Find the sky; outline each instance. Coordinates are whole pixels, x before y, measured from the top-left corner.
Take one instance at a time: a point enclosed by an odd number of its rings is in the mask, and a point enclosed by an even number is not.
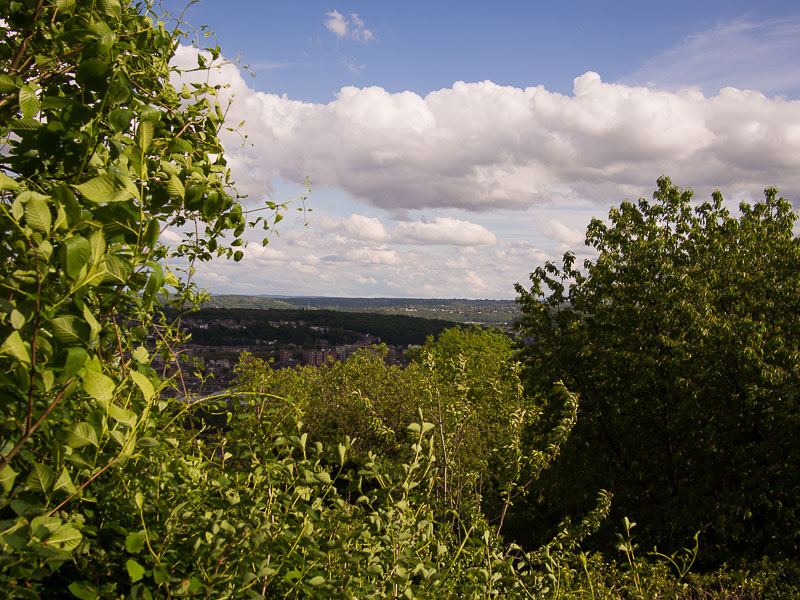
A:
[[[583,243],[587,224],[624,200],[651,196],[661,174],[705,201],[718,188],[734,210],[740,201],[756,202],[771,185],[800,208],[800,135],[800,4],[795,1],[673,1],[668,3],[571,1],[425,2],[203,0],[183,10],[186,2],[162,1],[169,20],[183,15],[187,32],[172,63],[181,68],[194,66],[199,49],[218,44],[226,61],[207,76],[223,86],[231,131],[221,136],[239,193],[247,194],[247,208],[296,199],[264,248],[260,243],[264,232],[251,232],[242,262],[216,260],[197,267],[196,281],[214,293],[383,297],[515,298],[514,282],[525,283],[533,269],[572,250],[580,260],[594,256]],[[168,229],[161,239],[175,244],[180,233]]]

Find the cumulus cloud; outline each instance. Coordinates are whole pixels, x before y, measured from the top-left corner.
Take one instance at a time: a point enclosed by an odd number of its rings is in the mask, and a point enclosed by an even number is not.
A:
[[[375,39],[373,32],[365,27],[364,21],[355,13],[350,13],[349,19],[335,9],[326,13],[326,17],[323,21],[327,29],[333,33],[340,39],[344,38],[365,43]]]
[[[347,209],[315,206],[310,226],[293,233],[288,218],[278,227],[281,235],[265,248],[249,245],[241,264],[213,264],[207,276],[198,270],[197,280],[218,292],[353,295],[387,295],[455,297],[513,297],[513,285],[546,260],[557,259],[566,247],[577,252],[579,261],[591,254],[582,244],[584,224],[624,199],[650,195],[657,177],[666,172],[677,184],[691,186],[702,200],[717,187],[731,200],[757,199],[765,186],[776,185],[785,197],[796,198],[800,189],[800,103],[733,86],[711,91],[694,88],[659,89],[651,86],[604,82],[598,73],[588,72],[575,79],[572,94],[558,94],[541,86],[524,88],[501,86],[491,82],[459,83],[423,96],[410,92],[393,93],[378,87],[346,87],[328,104],[316,104],[252,90],[234,65],[226,65],[209,73],[210,83],[224,85],[223,98],[236,96],[227,116],[231,126],[245,120],[246,146],[238,135],[222,131],[228,161],[240,191],[256,199],[277,193],[271,182],[314,182],[313,204],[331,190],[338,197],[346,196]],[[197,50],[180,46],[175,61],[184,66],[195,66]],[[369,209],[359,214],[358,202],[383,210]],[[264,277],[253,277],[251,268],[259,269]]]
[[[483,226],[473,223],[448,217],[438,217],[432,221],[403,222],[399,224],[393,231],[395,243],[446,244],[464,246],[486,246],[494,244],[496,240],[495,236]]]
[[[324,217],[319,220],[317,224],[321,230],[331,232],[339,232],[350,238],[363,241],[384,242],[389,240],[389,234],[379,219],[356,214],[352,214],[344,220],[339,220],[328,217]]]
[[[728,87],[711,97],[693,88],[670,93],[646,87],[603,82],[598,74],[590,71],[576,78],[571,96],[552,92],[541,86],[525,88],[502,86],[489,81],[456,84],[423,96],[410,92],[391,93],[379,87],[344,87],[330,104],[307,103],[251,90],[235,66],[228,65],[211,74],[211,82],[231,85],[225,92],[237,96],[228,114],[231,124],[244,120],[249,144],[241,147],[241,137],[225,137],[228,160],[243,191],[257,197],[268,192],[271,176],[299,182],[308,177],[318,186],[341,189],[357,200],[400,215],[409,210],[448,207],[477,211],[521,209],[534,205],[591,202],[603,204],[649,193],[656,178],[663,173],[704,193],[717,188],[730,195],[744,191],[754,197],[771,184],[790,196],[800,191],[800,103]],[[181,47],[176,60],[192,63],[194,50]]]
[[[340,220],[325,216],[319,219],[316,224],[321,231],[340,234],[349,239],[368,242],[388,242],[396,244],[445,245],[468,246],[489,246],[496,242],[495,235],[479,224],[448,217],[438,217],[431,221],[408,221],[398,223],[390,232],[378,218],[352,214],[345,219]]]
[[[339,260],[359,263],[385,265],[398,265],[403,263],[402,259],[395,250],[385,249],[363,248],[354,248],[345,250],[339,255],[328,257],[328,260],[340,261]]]
[[[559,242],[564,246],[569,247],[574,247],[583,243],[585,237],[583,232],[576,229],[573,229],[554,219],[547,220],[547,226],[544,232],[546,236]]]

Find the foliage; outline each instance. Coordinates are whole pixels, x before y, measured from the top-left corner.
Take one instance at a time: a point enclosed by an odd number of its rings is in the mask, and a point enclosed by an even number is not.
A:
[[[564,582],[577,581],[579,557],[592,595],[604,585],[597,575],[607,571],[613,589],[617,566],[578,552],[578,543],[603,520],[611,500],[606,493],[576,526],[565,520],[553,540],[534,552],[504,541],[500,533],[507,510],[521,501],[562,449],[575,421],[578,399],[561,384],[539,383],[537,395],[525,395],[507,337],[491,332],[457,329],[429,342],[408,370],[386,367],[378,350],[327,368],[274,372],[255,358],[244,356],[237,392],[196,402],[162,399],[160,391],[179,382],[153,370],[153,357],[162,356],[171,369],[180,366],[178,325],[165,320],[158,297],[180,308],[203,300],[190,283],[195,262],[219,255],[240,259],[245,226],[272,227],[282,207],[268,203],[271,218],[251,218],[233,191],[218,135],[226,113],[214,100],[217,90],[201,84],[173,89],[169,63],[180,31],[167,31],[147,2],[0,1],[0,56],[8,67],[0,77],[0,279],[0,407],[0,590],[7,598],[353,598],[465,598],[562,596]],[[174,251],[159,242],[160,232],[172,225],[187,233]],[[794,377],[794,371],[770,371],[773,388]],[[629,567],[646,572],[628,536]],[[657,585],[637,576],[633,589],[638,593]],[[777,311],[790,288],[772,298]],[[763,581],[784,581],[767,569]],[[198,70],[208,67],[206,55],[199,55]],[[542,405],[554,409],[539,420]],[[772,345],[790,342],[764,337]]]
[[[233,193],[218,137],[225,112],[215,100],[216,90],[200,83],[177,91],[169,82],[176,35],[155,19],[148,4],[115,0],[38,2],[0,1],[0,58],[6,68],[0,78],[0,305],[0,411],[0,584],[12,596],[36,597],[37,582],[48,578],[64,563],[92,553],[92,560],[103,565],[103,545],[94,546],[96,539],[114,534],[125,536],[130,516],[148,510],[144,503],[113,504],[114,494],[126,489],[147,455],[167,452],[160,434],[158,391],[165,385],[149,365],[156,352],[174,358],[175,329],[165,326],[155,299],[162,295],[178,305],[199,299],[190,282],[194,261],[222,255],[238,259],[248,215]],[[184,227],[188,234],[173,252],[159,242],[159,234],[168,226]],[[167,263],[170,258],[188,264],[182,281]],[[108,499],[120,512],[106,514],[96,506]],[[259,217],[249,223],[267,227],[281,216],[275,212],[272,222]]]
[[[519,328],[531,341],[519,354],[527,368],[526,382],[534,393],[560,379],[581,398],[580,418],[558,464],[540,481],[556,514],[579,512],[601,486],[614,490],[616,518],[634,514],[644,535],[669,546],[678,546],[702,528],[703,561],[726,560],[731,556],[796,555],[800,514],[800,456],[794,441],[800,433],[798,402],[800,370],[800,241],[792,230],[796,217],[790,204],[768,188],[763,203],[740,205],[740,217],[730,215],[717,191],[710,202],[692,203],[692,194],[661,178],[653,201],[625,202],[610,211],[608,224],[594,219],[587,230],[586,243],[600,254],[581,271],[574,266],[574,255],[566,254],[562,269],[550,263],[535,270],[530,291],[517,284],[523,316]]]

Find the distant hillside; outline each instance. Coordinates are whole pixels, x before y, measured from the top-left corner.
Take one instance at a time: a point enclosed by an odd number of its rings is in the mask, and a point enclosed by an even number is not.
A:
[[[230,295],[213,296],[204,306],[218,308],[246,308],[267,309],[272,308],[289,309],[300,308],[402,315],[449,321],[457,323],[473,323],[497,326],[508,326],[519,317],[520,313],[514,300],[402,298],[358,298],[305,296],[301,297],[282,297]]]
[[[187,327],[192,334],[192,341],[200,344],[233,345],[254,343],[265,340],[273,340],[300,345],[313,345],[318,338],[328,339],[332,344],[354,343],[363,334],[380,337],[383,342],[393,345],[423,344],[428,336],[435,336],[457,323],[405,315],[390,315],[349,311],[311,310],[294,307],[290,309],[204,308],[187,315],[187,320],[194,324]],[[201,329],[198,325],[201,321],[206,323]]]
[[[297,305],[278,298],[263,296],[231,295],[213,295],[209,301],[202,304],[202,308],[219,308],[234,309],[238,308],[251,309],[295,309]]]

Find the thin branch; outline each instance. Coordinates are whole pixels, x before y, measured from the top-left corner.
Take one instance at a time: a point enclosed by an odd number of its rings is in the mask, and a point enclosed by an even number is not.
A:
[[[2,463],[0,463],[0,471],[2,471],[9,463],[12,458],[17,454],[24,444],[33,434],[49,415],[55,407],[62,399],[67,389],[74,379],[74,377],[69,377],[61,391],[36,422],[32,426],[28,432],[23,436],[9,453],[3,459]]]

